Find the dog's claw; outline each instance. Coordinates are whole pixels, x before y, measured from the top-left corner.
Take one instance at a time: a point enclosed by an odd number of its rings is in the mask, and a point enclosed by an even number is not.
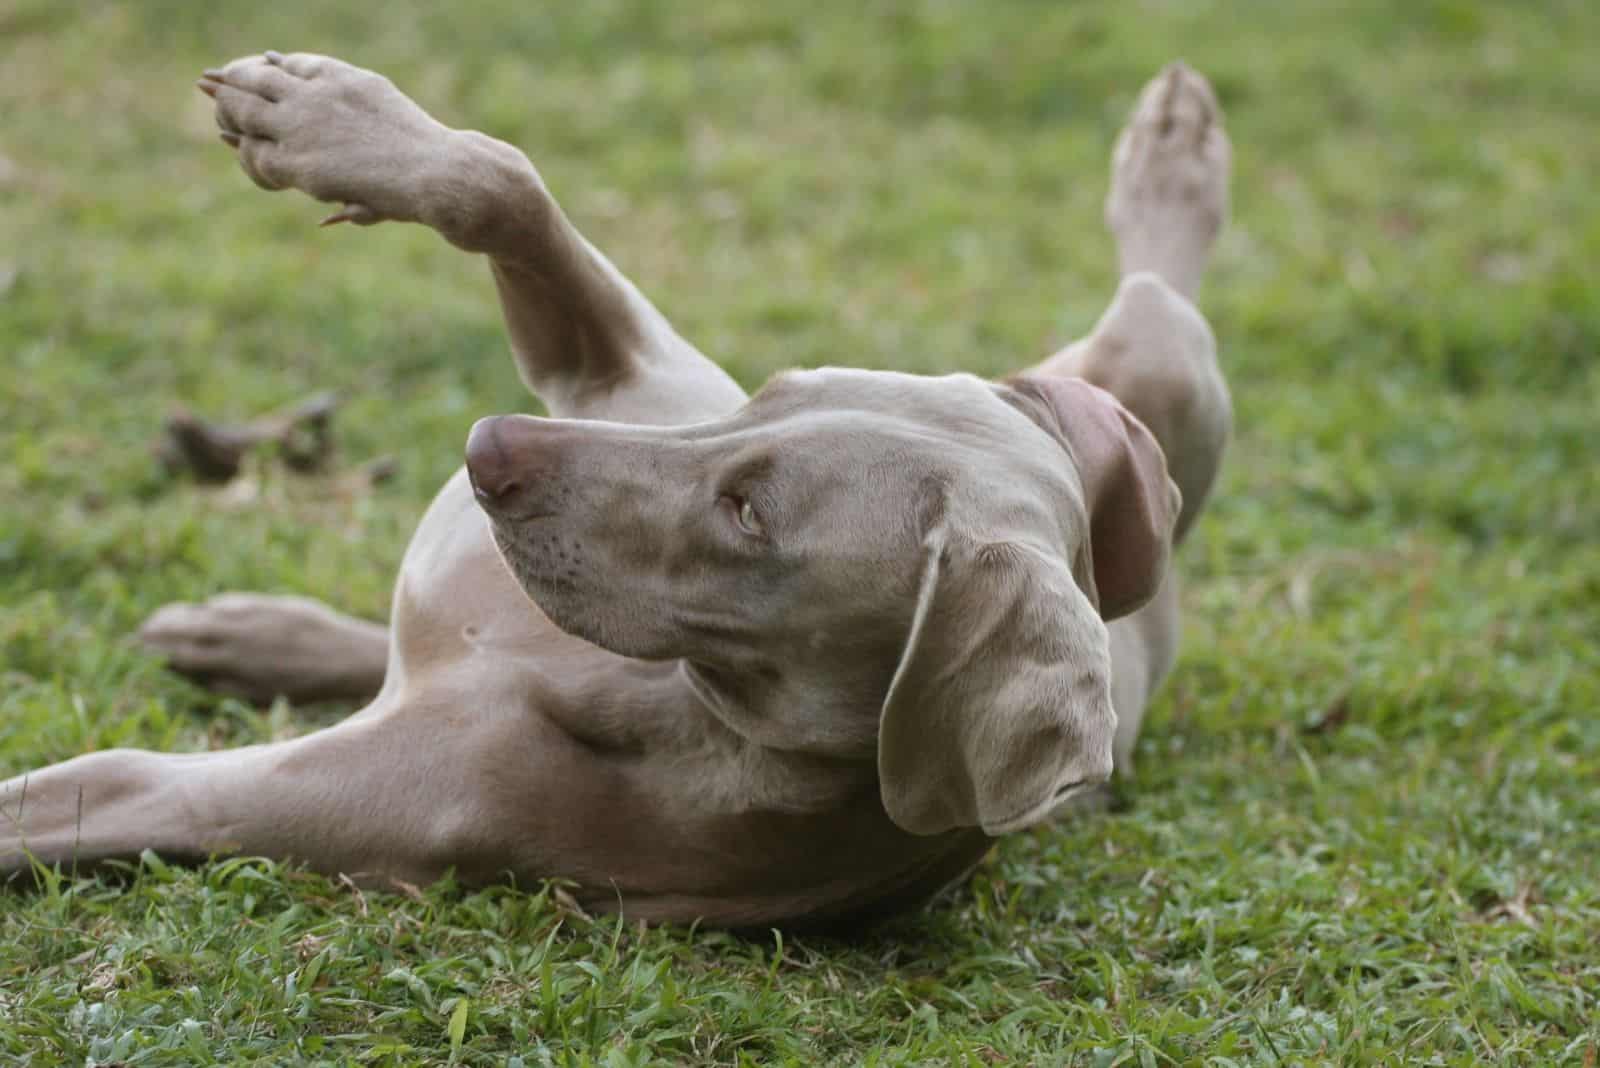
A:
[[[241,143],[242,139],[241,135],[232,132],[224,131],[219,133],[220,139],[231,148],[238,148]]]
[[[1159,107],[1160,120],[1159,125],[1160,133],[1164,136],[1170,133],[1176,122],[1176,101],[1183,83],[1184,65],[1180,62],[1175,62],[1168,65],[1163,73],[1164,89]]]
[[[318,225],[324,227],[345,222],[349,222],[358,225],[371,225],[381,221],[381,217],[366,205],[354,203],[347,203],[338,211],[322,220]]]
[[[210,97],[214,98],[221,82],[202,79],[195,83],[196,88]]]

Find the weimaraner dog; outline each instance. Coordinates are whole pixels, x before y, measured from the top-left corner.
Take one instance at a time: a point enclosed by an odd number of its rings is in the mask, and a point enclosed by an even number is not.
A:
[[[1230,152],[1213,92],[1200,74],[1174,63],[1147,87],[1116,146],[1106,217],[1120,248],[1121,286],[1093,334],[1004,382],[832,368],[781,373],[751,398],[699,351],[568,221],[527,157],[502,141],[441,125],[381,76],[328,57],[267,52],[204,74],[224,139],[259,186],[300,191],[338,206],[330,221],[425,223],[460,249],[488,256],[520,373],[552,417],[493,416],[471,427],[465,463],[428,508],[403,559],[387,630],[300,598],[239,594],[161,609],[140,632],[177,669],[218,688],[260,697],[369,699],[350,719],[293,740],[201,754],[97,751],[0,784],[0,873],[155,852],[181,860],[236,853],[285,858],[368,881],[569,879],[581,904],[651,920],[747,925],[847,922],[918,904],[972,868],[999,834],[1037,825],[1127,764],[1147,702],[1176,657],[1179,609],[1168,554],[1193,523],[1217,473],[1232,417],[1209,326],[1192,303],[1226,210]]]

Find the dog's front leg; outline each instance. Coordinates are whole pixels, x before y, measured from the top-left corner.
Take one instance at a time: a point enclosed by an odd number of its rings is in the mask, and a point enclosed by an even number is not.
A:
[[[462,833],[494,826],[480,819],[469,777],[455,775],[458,742],[423,719],[358,718],[292,741],[195,754],[165,754],[136,750],[111,750],[87,754],[0,784],[0,879],[28,871],[34,863],[89,869],[101,861],[137,858],[146,848],[172,860],[197,861],[215,855],[246,854],[301,861],[323,872],[428,882],[476,853],[462,845]]]
[[[321,201],[342,205],[326,222],[414,221],[430,226],[459,248],[490,257],[521,375],[555,414],[660,421],[706,416],[738,406],[744,395],[722,371],[679,337],[659,312],[569,221],[526,156],[516,148],[481,133],[452,129],[437,121],[380,75],[325,56],[267,53],[208,71],[199,86],[215,99],[223,139],[237,149],[243,169],[265,189],[297,188]],[[665,404],[666,412],[650,411],[651,404]]]

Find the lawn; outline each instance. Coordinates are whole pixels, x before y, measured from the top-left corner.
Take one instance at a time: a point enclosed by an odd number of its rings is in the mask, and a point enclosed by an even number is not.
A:
[[[253,858],[171,869],[154,856],[119,878],[55,875],[0,891],[0,1061],[29,1063],[1018,1064],[1568,1063],[1593,1066],[1600,1046],[1600,329],[1600,6],[1591,2],[1099,3],[498,3],[347,5],[6,0],[0,17],[0,777],[105,746],[204,748],[292,735],[349,709],[256,709],[201,693],[126,640],[156,606],[236,588],[305,593],[377,619],[410,529],[479,415],[531,406],[512,369],[486,269],[419,228],[316,229],[317,205],[258,192],[236,168],[191,81],[205,65],[263,48],[330,52],[383,71],[448,122],[481,128],[526,148],[574,219],[699,344],[750,386],[785,366],[831,363],[1003,374],[1089,327],[1112,291],[1112,247],[1098,220],[1110,143],[1141,82],[1179,55],[1215,79],[1236,147],[1234,218],[1203,296],[1233,386],[1239,428],[1214,505],[1181,555],[1186,621],[1183,659],[1154,709],[1117,811],[1009,840],[947,902],[850,940],[652,928],[577,913],[554,887],[370,891]],[[148,448],[172,406],[244,418],[326,388],[343,391],[336,472],[308,478],[262,462],[223,492],[165,477]],[[369,490],[344,475],[383,455],[398,474]]]

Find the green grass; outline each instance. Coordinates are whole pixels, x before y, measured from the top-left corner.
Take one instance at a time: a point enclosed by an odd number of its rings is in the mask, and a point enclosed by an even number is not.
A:
[[[1600,1036],[1600,246],[1600,7],[1592,3],[1087,4],[419,3],[345,5],[10,0],[0,13],[0,493],[0,776],[113,744],[189,749],[280,737],[328,720],[328,711],[254,710],[198,692],[133,648],[124,636],[161,603],[235,588],[305,592],[380,617],[406,536],[479,415],[528,406],[508,358],[486,269],[415,228],[317,231],[308,201],[259,194],[233,166],[190,79],[206,64],[267,47],[328,51],[383,70],[444,118],[524,145],[579,224],[696,340],[749,385],[781,367],[829,362],[1002,374],[1088,327],[1110,295],[1112,246],[1097,221],[1109,144],[1141,81],[1180,54],[1216,79],[1236,145],[1235,217],[1204,295],[1233,384],[1240,428],[1214,505],[1186,550],[1184,660],[1154,708],[1125,810],[1008,841],[952,901],[849,942],[650,929],[576,915],[548,888],[377,895],[255,859],[177,871],[152,859],[126,880],[58,877],[0,892],[0,1060],[34,1063],[472,1063],[967,1064],[1594,1063]],[[351,394],[337,428],[345,464],[393,453],[399,477],[368,495],[260,467],[253,501],[165,481],[146,448],[170,405],[243,417],[325,387]]]

